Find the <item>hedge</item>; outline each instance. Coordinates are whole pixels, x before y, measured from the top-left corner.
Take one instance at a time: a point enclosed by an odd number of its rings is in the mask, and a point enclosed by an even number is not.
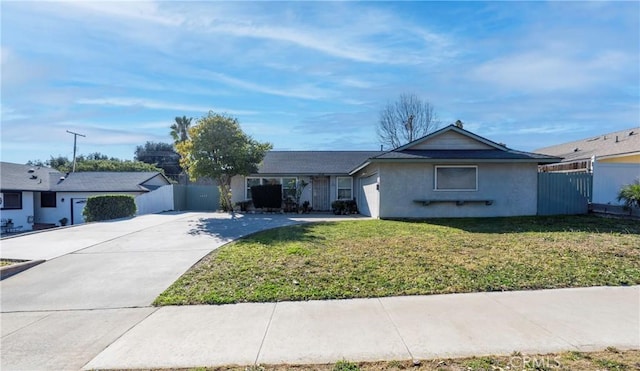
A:
[[[86,205],[83,211],[83,215],[86,222],[100,221],[120,218],[134,216],[137,210],[133,195],[101,195],[99,196],[92,196],[87,199]]]

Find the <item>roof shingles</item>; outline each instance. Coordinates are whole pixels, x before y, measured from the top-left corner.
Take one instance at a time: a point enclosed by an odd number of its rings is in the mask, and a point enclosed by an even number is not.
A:
[[[613,156],[627,154],[636,154],[640,153],[640,128],[633,128],[597,136],[538,149],[534,152],[565,158],[562,162],[571,162],[591,159],[592,156],[600,157],[603,156]]]
[[[258,174],[289,174],[293,175],[344,174],[348,174],[351,170],[364,162],[370,158],[385,153],[378,151],[270,151],[266,155],[259,167]]]
[[[154,172],[77,172],[68,174],[64,180],[60,180],[56,183],[51,185],[51,190],[60,192],[138,192],[149,190],[142,185],[144,183],[160,173]]]

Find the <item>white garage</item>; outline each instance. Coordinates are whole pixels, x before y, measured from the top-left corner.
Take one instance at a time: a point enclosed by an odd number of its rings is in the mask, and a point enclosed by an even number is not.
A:
[[[360,188],[358,204],[360,213],[367,216],[378,218],[379,216],[379,202],[378,179],[378,174],[376,173],[359,179]]]

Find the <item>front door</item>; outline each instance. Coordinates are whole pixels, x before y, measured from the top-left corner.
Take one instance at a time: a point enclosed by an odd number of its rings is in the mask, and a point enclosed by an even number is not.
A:
[[[327,176],[318,176],[312,178],[312,204],[313,210],[320,211],[326,211],[330,210],[330,178]]]

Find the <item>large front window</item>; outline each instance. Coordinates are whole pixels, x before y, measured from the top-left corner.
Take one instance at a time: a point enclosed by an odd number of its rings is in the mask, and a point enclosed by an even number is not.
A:
[[[435,190],[458,191],[477,191],[478,186],[477,173],[477,166],[435,166]]]
[[[268,178],[246,177],[246,191],[245,196],[247,200],[252,200],[251,189],[252,186],[267,185],[273,185],[282,184],[282,192],[283,198],[287,198],[288,196],[295,197],[296,188],[298,179],[294,177],[272,178]]]
[[[337,177],[337,195],[339,200],[349,200],[353,198],[352,193],[352,177]]]
[[[22,209],[22,192],[4,192],[2,195],[2,200],[1,204],[3,209]]]

